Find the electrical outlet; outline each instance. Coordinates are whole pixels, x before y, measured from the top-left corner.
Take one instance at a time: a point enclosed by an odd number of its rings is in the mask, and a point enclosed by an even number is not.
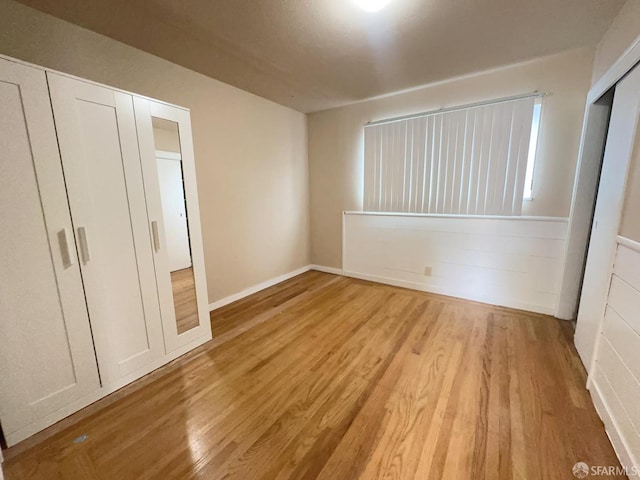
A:
[[[424,269],[424,275],[427,276],[431,276],[432,274],[432,267],[430,266],[425,266]]]

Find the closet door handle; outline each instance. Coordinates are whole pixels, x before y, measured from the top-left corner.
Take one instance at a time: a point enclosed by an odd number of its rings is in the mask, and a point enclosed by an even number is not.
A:
[[[153,242],[155,251],[158,252],[160,249],[160,241],[158,227],[158,223],[157,221],[153,221],[151,222],[152,232]]]
[[[64,228],[58,232],[58,239],[61,252],[62,260],[64,268],[66,269],[74,265],[75,257],[71,249],[71,244],[69,240],[68,232],[66,228]]]
[[[79,244],[83,262],[88,263],[91,259],[88,243],[86,231],[85,227],[78,227],[78,236]]]

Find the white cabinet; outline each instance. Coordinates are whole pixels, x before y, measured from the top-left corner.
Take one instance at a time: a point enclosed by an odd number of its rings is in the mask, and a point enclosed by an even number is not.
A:
[[[73,230],[66,195],[46,80],[44,71],[0,59],[0,246],[0,419],[6,440],[10,445],[54,422],[93,399],[92,395],[100,388],[98,373],[76,252]]]
[[[211,338],[211,330],[208,311],[203,249],[201,237],[194,156],[191,134],[190,116],[187,110],[135,96],[134,102],[148,212],[152,230],[157,234],[154,253],[163,323],[166,352],[179,352],[190,349],[201,342],[201,338]],[[169,237],[179,235],[174,231],[179,225],[167,224],[167,208],[173,208],[175,193],[172,182],[163,181],[159,173],[154,131],[166,130],[179,139],[179,167],[184,187],[184,205],[182,211],[186,211],[186,231],[182,233],[189,238],[192,267],[173,272],[170,260]]]
[[[146,209],[135,123],[132,95],[48,72],[51,97],[73,222],[80,249],[80,263],[103,386],[110,390],[119,388],[131,378],[149,372],[156,360],[164,355],[161,321]]]
[[[5,438],[10,446],[183,354],[212,338],[209,322],[192,144],[188,111],[75,78],[0,58],[0,144],[1,148],[0,201],[0,421]],[[154,144],[154,122],[179,128],[181,186],[184,193],[185,236],[191,260],[173,273],[169,266],[162,197],[167,188],[159,183]]]

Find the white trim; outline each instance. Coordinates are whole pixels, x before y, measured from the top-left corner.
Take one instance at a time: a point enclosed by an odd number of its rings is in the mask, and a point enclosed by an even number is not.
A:
[[[620,430],[616,421],[611,414],[609,406],[603,396],[597,383],[594,381],[588,387],[594,405],[597,413],[604,424],[606,433],[622,466],[631,469],[634,465],[633,457],[631,450],[626,442],[620,434]]]
[[[182,157],[181,153],[177,152],[166,151],[160,150],[155,150],[155,154],[156,158],[158,158],[170,160],[176,160],[181,161]]]
[[[443,218],[452,218],[463,219],[461,218],[476,219],[509,220],[514,221],[520,220],[533,221],[556,222],[561,222],[568,223],[569,218],[563,217],[526,216],[485,215],[442,214],[426,214],[399,212],[376,212],[354,211],[344,211],[343,215],[383,216],[406,217],[420,217]]]
[[[635,66],[640,60],[640,35],[635,40],[625,51],[609,68],[593,85],[589,91],[587,97],[587,104],[595,103],[601,97]]]
[[[310,270],[311,266],[308,265],[290,272],[270,279],[250,287],[239,292],[226,297],[209,304],[209,311],[213,311],[236,301],[244,298],[265,289],[287,280]]]
[[[637,252],[640,252],[640,242],[635,241],[626,237],[620,235],[618,236],[617,237],[617,244],[628,248]]]
[[[342,241],[341,250],[342,270],[344,276],[345,267],[346,249],[346,216],[350,213],[346,211],[343,211],[342,220]]]
[[[319,265],[312,264],[308,267],[312,270],[326,273],[338,275],[342,275],[344,271],[340,268],[331,267]]]
[[[562,253],[560,270],[558,278],[557,291],[557,295],[555,300],[553,316],[557,319],[565,321],[573,321],[572,315],[563,315],[564,311],[562,310],[563,302],[563,282],[566,272],[566,266],[567,264],[570,223],[568,220],[567,225],[567,229],[565,233],[564,246]]]
[[[349,277],[383,284],[441,295],[482,303],[491,306],[495,305],[524,311],[551,315],[555,314],[554,309],[539,305],[531,304],[520,302],[512,302],[508,305],[497,303],[488,303],[486,300],[469,296],[461,296],[459,292],[437,286],[422,284],[408,281],[398,280],[386,277],[359,273],[347,271],[343,271],[343,275]]]
[[[608,129],[609,119],[612,107],[613,96],[607,101],[594,104],[586,104],[580,143],[572,193],[565,256],[558,306],[558,317],[564,319],[575,319],[577,315],[580,293],[587,253],[602,163]]]

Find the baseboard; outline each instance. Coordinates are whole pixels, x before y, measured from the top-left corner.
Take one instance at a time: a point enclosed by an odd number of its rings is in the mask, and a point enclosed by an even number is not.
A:
[[[629,471],[633,471],[634,463],[630,448],[619,433],[619,429],[616,421],[610,413],[610,409],[607,402],[601,392],[597,382],[593,381],[588,389],[591,395],[593,403],[597,412],[604,424],[607,435],[622,466],[627,468]]]
[[[521,302],[492,302],[484,298],[470,296],[466,295],[459,291],[454,291],[446,288],[407,281],[380,276],[347,271],[343,271],[342,275],[354,278],[415,290],[463,299],[520,310],[549,315],[555,315],[553,308],[549,308],[545,306],[525,303]]]
[[[318,265],[313,264],[309,266],[311,270],[319,271],[321,272],[338,275],[342,275],[344,270],[337,268]]]
[[[250,287],[235,294],[226,297],[209,304],[209,311],[212,311],[222,307],[272,286],[294,277],[310,270],[312,268],[308,265],[288,273],[275,277],[256,285]]]

